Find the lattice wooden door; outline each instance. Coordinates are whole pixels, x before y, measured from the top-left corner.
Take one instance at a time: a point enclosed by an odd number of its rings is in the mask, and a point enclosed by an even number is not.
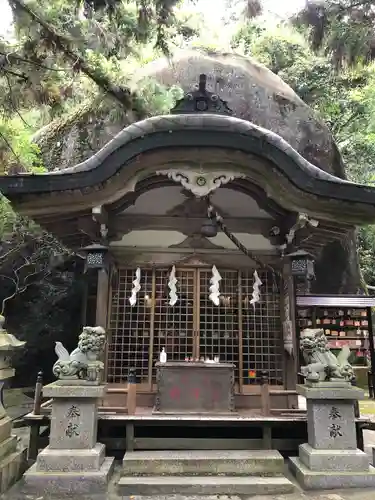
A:
[[[176,270],[178,302],[173,306],[169,306],[169,290],[168,285],[170,269],[142,270],[141,287],[136,304],[132,307],[129,302],[136,270],[120,269],[116,288],[112,290],[110,321],[111,342],[108,347],[107,368],[107,380],[111,383],[126,383],[129,367],[135,367],[139,389],[151,390],[155,379],[155,364],[162,348],[166,349],[168,360],[183,361],[187,357],[202,358],[218,356],[221,361],[234,363],[236,381],[241,392],[251,392],[252,386],[258,384],[261,370],[268,371],[270,385],[283,385],[283,355],[280,318],[280,295],[271,275],[264,271],[258,271],[262,282],[260,303],[254,308],[250,305],[254,280],[252,271],[220,270],[222,278],[220,285],[220,302],[218,306],[214,305],[209,297],[210,280],[212,275],[211,269],[193,269],[181,268]]]
[[[107,381],[113,383],[126,383],[130,366],[136,368],[137,382],[147,388],[149,383],[149,370],[152,342],[153,302],[154,276],[152,270],[144,270],[141,274],[141,289],[138,295],[136,304],[132,307],[129,303],[135,277],[135,269],[119,269],[117,285],[112,291],[109,329],[111,341],[108,347],[107,366]]]
[[[222,278],[220,285],[220,302],[218,307],[210,300],[209,295],[210,280],[212,276],[212,269],[200,269],[198,272],[198,281],[199,289],[197,322],[198,342],[198,357],[214,359],[213,358],[218,355],[221,362],[235,363],[235,378],[238,382],[239,370],[239,322],[238,291],[239,287],[237,271],[219,271]]]
[[[178,303],[173,306],[169,306],[169,292],[168,285],[170,269],[142,270],[141,277],[141,289],[138,294],[136,304],[131,306],[128,299],[131,295],[135,270],[120,269],[116,289],[112,289],[112,295],[110,317],[110,327],[111,341],[108,347],[107,368],[107,380],[111,383],[126,383],[129,367],[136,367],[137,383],[141,389],[152,389],[152,383],[155,379],[155,364],[159,359],[160,352],[163,346],[166,350],[168,359],[175,361],[184,361],[186,357],[194,357],[196,352],[197,276],[196,269],[178,269],[176,274],[178,281]]]
[[[192,269],[176,269],[178,302],[173,306],[169,305],[169,292],[168,283],[170,270],[155,270],[156,283],[155,290],[155,302],[154,333],[153,345],[154,361],[158,361],[160,351],[164,347],[166,351],[168,360],[179,361],[184,361],[186,357],[190,357],[194,356],[195,351],[196,295],[196,272]],[[154,369],[153,374],[154,381],[156,373]]]

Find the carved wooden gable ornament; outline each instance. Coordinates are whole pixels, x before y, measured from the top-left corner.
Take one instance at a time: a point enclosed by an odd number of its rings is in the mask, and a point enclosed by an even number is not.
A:
[[[206,89],[207,77],[205,74],[201,74],[199,78],[199,84],[195,86],[194,90],[185,94],[183,98],[176,102],[175,107],[170,110],[170,114],[179,114],[204,113],[228,115],[229,116],[233,115],[232,110],[228,107],[227,102],[221,99],[217,94],[210,92]]]
[[[164,170],[156,172],[159,175],[165,175],[175,182],[180,184],[197,197],[204,197],[215,190],[222,185],[226,184],[237,178],[243,178],[243,175],[227,171],[204,171],[204,169],[195,170],[193,169],[180,169],[176,170]],[[170,113],[174,115],[179,114],[200,114],[200,113],[225,115],[229,116],[233,115],[232,110],[228,107],[227,102],[221,99],[217,94],[210,92],[206,89],[207,79],[206,74],[201,74],[199,78],[199,84],[195,86],[195,90],[186,93],[182,99],[178,101]]]

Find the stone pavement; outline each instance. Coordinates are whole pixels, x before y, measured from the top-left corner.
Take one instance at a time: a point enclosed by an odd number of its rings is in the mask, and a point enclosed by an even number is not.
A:
[[[89,496],[80,495],[76,496],[71,494],[66,496],[59,495],[55,497],[50,495],[32,495],[19,483],[0,498],[0,500],[64,500],[65,498],[71,500],[245,500],[249,499],[254,500],[375,500],[375,490],[371,488],[358,490],[350,490],[319,492],[299,492],[292,494],[286,495],[244,496],[226,496],[222,495],[208,496],[182,496],[178,495],[156,496],[149,497],[143,496],[129,496],[131,497],[120,496],[116,494],[116,485],[119,479],[121,470],[120,462],[116,467],[115,472],[106,494],[91,495]]]
[[[271,495],[246,497],[228,496],[207,496],[203,497],[191,496],[188,497],[176,495],[145,497],[134,496],[130,497],[122,497],[116,494],[116,485],[119,479],[121,470],[120,462],[116,467],[114,475],[108,487],[108,492],[104,494],[85,496],[81,495],[77,496],[69,495],[65,497],[70,500],[247,500],[248,498],[252,500],[375,500],[375,490],[371,488],[358,490],[338,490],[323,492],[298,492],[294,494],[284,495]],[[19,483],[8,492],[0,497],[0,500],[63,500],[64,497],[60,495],[54,498],[49,495],[32,495]],[[375,446],[375,431],[364,431],[365,450],[370,453],[371,448]],[[28,428],[19,428],[12,431],[28,443]],[[7,407],[16,406],[9,398]],[[305,401],[301,400],[299,404],[303,407]],[[28,400],[25,405],[30,404]]]

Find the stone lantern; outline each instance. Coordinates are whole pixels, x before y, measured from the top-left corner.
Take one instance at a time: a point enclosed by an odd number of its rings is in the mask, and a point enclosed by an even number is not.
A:
[[[0,382],[13,377],[15,373],[15,369],[11,365],[11,356],[14,351],[25,346],[26,342],[20,341],[13,335],[8,333],[4,328],[4,324],[5,320],[4,316],[0,315]]]
[[[15,369],[11,365],[11,358],[14,351],[25,346],[26,342],[20,341],[13,335],[8,333],[4,328],[5,317],[2,315],[0,315],[0,419],[5,415],[5,410],[3,406],[3,390],[5,383],[5,381],[13,377],[15,373]]]
[[[3,404],[3,390],[5,381],[13,377],[15,372],[11,365],[11,357],[14,351],[24,346],[26,342],[20,341],[13,335],[8,333],[4,328],[4,324],[5,320],[4,316],[0,315],[0,479],[0,494],[5,492],[11,485],[19,479],[24,469],[27,449],[17,437],[11,434],[12,428],[12,420],[7,414]]]

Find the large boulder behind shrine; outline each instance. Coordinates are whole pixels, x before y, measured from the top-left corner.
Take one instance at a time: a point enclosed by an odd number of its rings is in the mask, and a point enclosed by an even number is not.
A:
[[[153,79],[167,87],[178,86],[187,91],[197,84],[200,74],[204,72],[207,76],[209,90],[215,91],[226,101],[236,117],[251,121],[280,135],[305,158],[316,166],[339,177],[345,178],[343,162],[328,128],[316,117],[314,113],[282,79],[254,60],[237,55],[196,49],[177,52],[171,63],[165,58],[153,62],[140,69],[132,81],[135,88],[145,81]],[[111,100],[112,111],[110,115],[103,106],[86,106],[74,115],[69,116],[67,120],[51,124],[40,133],[36,139],[41,148],[45,163],[51,169],[69,167],[84,160],[100,149],[124,127],[136,119],[134,114],[114,111],[119,104]],[[336,243],[327,246],[323,251],[323,256],[317,267],[317,279],[315,283],[315,292],[322,293],[356,292],[360,285],[360,276],[354,233],[344,244]]]
[[[200,73],[207,74],[207,87],[226,101],[236,117],[249,121],[274,132],[282,137],[306,159],[317,166],[339,177],[345,177],[343,165],[329,129],[316,117],[314,113],[281,78],[253,59],[234,54],[210,52],[199,50],[186,50],[175,54],[172,65],[165,59],[159,59],[149,64],[140,72],[139,76],[152,77],[165,86],[179,85],[184,91],[189,91],[199,80]]]
[[[340,177],[345,177],[344,169],[338,152],[328,128],[318,120],[314,113],[283,80],[255,60],[237,55],[196,49],[179,51],[175,55],[171,63],[165,58],[156,60],[137,72],[133,80],[133,85],[136,89],[140,83],[151,78],[168,87],[177,86],[188,92],[197,83],[200,73],[206,73],[208,80],[208,88],[216,92],[227,101],[235,116],[255,123],[280,135],[303,156],[315,165]],[[97,102],[84,104],[81,108],[64,119],[55,120],[36,135],[35,139],[41,148],[45,164],[49,170],[56,168],[67,168],[86,159],[99,149],[111,139],[125,126],[137,119],[133,113],[124,113],[117,102],[111,101],[98,106]]]

